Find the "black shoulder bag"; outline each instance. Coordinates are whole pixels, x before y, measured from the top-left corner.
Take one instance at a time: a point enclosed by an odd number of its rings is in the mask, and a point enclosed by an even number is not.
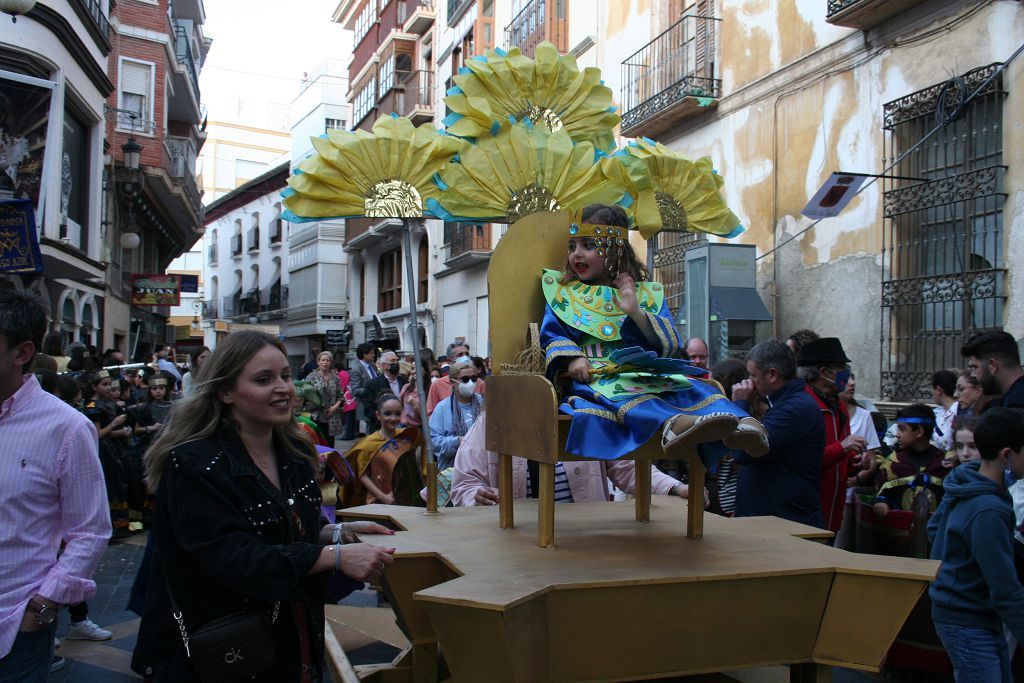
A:
[[[165,572],[165,578],[172,609],[172,615],[178,626],[185,649],[186,656],[199,680],[205,683],[230,683],[255,676],[273,668],[276,658],[271,626],[277,619],[280,608],[280,601],[276,601],[269,616],[263,611],[247,610],[228,615],[211,621],[189,634],[185,625],[182,612],[178,606]]]

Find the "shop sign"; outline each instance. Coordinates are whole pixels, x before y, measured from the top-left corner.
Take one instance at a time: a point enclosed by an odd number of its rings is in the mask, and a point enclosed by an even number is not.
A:
[[[43,268],[35,222],[34,209],[30,200],[25,199],[0,200],[0,272],[19,273],[42,272]]]
[[[176,306],[180,304],[181,284],[181,276],[176,274],[133,274],[132,279],[132,304],[138,306]]]

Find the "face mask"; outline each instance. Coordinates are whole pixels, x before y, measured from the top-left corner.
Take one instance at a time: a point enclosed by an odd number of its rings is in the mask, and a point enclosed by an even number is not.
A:
[[[472,396],[475,390],[475,382],[459,382],[456,387],[458,392],[460,396],[464,398],[468,398]]]
[[[400,363],[391,363],[388,367],[389,373],[393,375],[397,375],[399,371],[400,367]]]
[[[844,368],[836,373],[832,381],[838,391],[843,392],[846,388],[851,376],[851,369]]]

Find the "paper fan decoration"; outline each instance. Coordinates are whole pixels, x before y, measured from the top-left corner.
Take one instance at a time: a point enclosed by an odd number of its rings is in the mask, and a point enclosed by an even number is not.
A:
[[[416,128],[407,117],[382,117],[375,122],[372,131],[333,131],[327,136],[312,139],[316,154],[299,165],[297,174],[289,178],[284,203],[289,212],[285,220],[296,221],[363,216],[377,218],[422,218],[427,201],[438,196],[441,191],[432,179],[439,169],[467,144],[463,140],[441,134],[429,123]]]
[[[522,122],[496,136],[480,138],[477,144],[467,146],[456,163],[448,164],[440,173],[443,189],[435,215],[442,214],[449,220],[489,220],[512,223],[527,215],[540,211],[574,210],[593,203],[614,204],[624,197],[624,189],[606,178],[597,164],[593,145],[587,142],[574,144],[565,129],[554,132]]]
[[[625,188],[634,200],[637,226],[645,239],[661,230],[701,232],[727,237],[735,237],[743,231],[740,221],[725,203],[720,192],[724,180],[715,173],[710,157],[703,157],[694,162],[684,158],[665,146],[648,139],[637,139],[611,157],[602,160],[602,168],[606,176]]]
[[[517,122],[527,120],[552,132],[564,129],[575,142],[590,141],[602,150],[610,148],[614,141],[612,132],[620,120],[612,101],[612,90],[602,83],[600,69],[589,67],[580,72],[572,55],[560,56],[554,45],[546,41],[537,46],[534,59],[522,55],[518,47],[506,51],[488,51],[485,57],[471,58],[453,79],[456,85],[443,100],[453,112],[444,121],[448,134],[471,138],[492,134]]]

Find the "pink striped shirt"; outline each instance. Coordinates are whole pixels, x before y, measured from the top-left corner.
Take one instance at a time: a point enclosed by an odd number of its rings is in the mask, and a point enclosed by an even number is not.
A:
[[[32,374],[26,374],[21,387],[0,406],[0,582],[0,658],[9,654],[29,598],[37,593],[60,604],[76,604],[95,594],[96,586],[91,577],[105,549],[111,530],[104,480],[98,457],[98,437],[93,423],[55,396],[43,391]],[[67,545],[58,557],[62,540]]]

